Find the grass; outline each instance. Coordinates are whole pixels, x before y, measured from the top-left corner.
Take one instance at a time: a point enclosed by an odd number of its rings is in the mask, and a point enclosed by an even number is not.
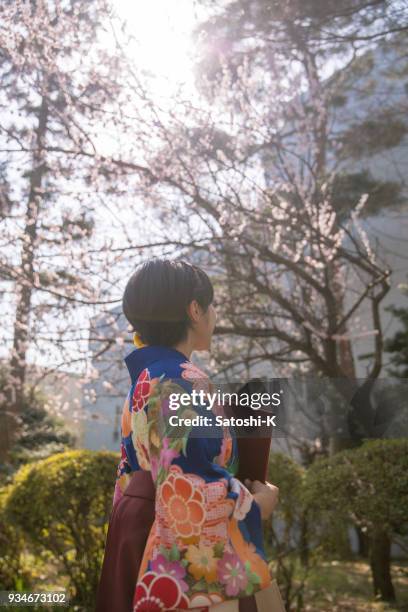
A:
[[[393,582],[396,591],[397,605],[390,605],[374,600],[372,589],[370,569],[367,563],[360,561],[349,562],[329,561],[320,565],[311,572],[307,582],[305,596],[305,605],[304,610],[308,612],[386,612],[408,612],[408,564],[394,563],[392,568]]]
[[[68,585],[68,578],[64,575],[62,566],[56,563],[52,558],[47,558],[47,554],[39,555],[35,555],[27,549],[22,552],[22,558],[25,568],[29,571],[31,584],[27,586],[20,577],[14,590],[26,592],[61,592],[65,591]],[[51,605],[22,605],[12,605],[13,612],[58,612],[67,611],[72,609],[69,604],[65,606],[60,605],[56,606]]]
[[[397,604],[392,606],[374,600],[372,591],[371,576],[369,564],[363,561],[333,561],[322,562],[311,570],[307,580],[304,596],[304,605],[301,611],[308,612],[408,612],[408,563],[394,562],[392,568],[393,582],[396,592]],[[64,590],[68,585],[68,580],[61,568],[50,559],[37,557],[27,554],[26,562],[31,568],[32,577],[35,586],[29,589],[23,588],[23,590],[41,591]],[[74,609],[70,606],[66,607],[17,606],[12,608],[17,612],[54,612]]]

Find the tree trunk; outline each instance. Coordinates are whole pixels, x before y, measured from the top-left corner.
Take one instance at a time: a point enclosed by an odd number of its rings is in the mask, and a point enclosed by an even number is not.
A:
[[[391,541],[389,535],[380,529],[377,529],[370,537],[369,555],[374,587],[374,595],[382,600],[391,602],[395,601],[395,593],[391,577]]]
[[[343,376],[354,383],[356,377],[355,364],[352,349],[351,341],[347,336],[348,330],[347,326],[344,322],[336,331],[336,335],[343,336],[336,341],[336,358]],[[335,316],[335,323],[339,323],[344,315],[344,286],[345,284],[341,270],[335,261],[334,262],[329,270],[332,276],[332,291],[335,298],[336,309]],[[330,456],[340,451],[355,446],[345,431],[340,435],[332,435],[330,439],[329,448]]]
[[[38,123],[32,161],[32,169],[29,175],[29,189],[21,254],[21,273],[16,281],[16,310],[14,322],[13,347],[10,362],[10,366],[5,390],[5,400],[0,417],[1,432],[0,437],[0,462],[7,460],[9,450],[15,441],[19,425],[19,415],[22,409],[27,366],[26,357],[30,336],[29,330],[32,301],[32,296],[34,289],[34,266],[40,205],[44,177],[47,171],[45,158],[44,143],[47,128],[48,114],[47,98],[43,97],[38,112]]]
[[[365,533],[357,526],[355,529],[357,537],[358,545],[358,555],[364,559],[368,559],[369,553],[369,540],[367,534]]]
[[[309,568],[309,533],[307,516],[305,512],[303,512],[301,517],[300,530],[300,537],[299,554],[301,563],[304,568]]]

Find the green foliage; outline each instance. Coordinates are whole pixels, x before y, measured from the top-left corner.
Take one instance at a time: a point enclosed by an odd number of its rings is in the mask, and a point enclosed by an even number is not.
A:
[[[75,445],[75,437],[67,430],[63,420],[53,416],[46,410],[45,406],[48,399],[42,390],[27,391],[22,398],[18,436],[16,441],[8,453],[8,459],[6,463],[0,465],[0,481],[5,481],[25,463],[42,459],[59,452],[67,450]],[[4,387],[7,381],[7,373],[6,369],[0,369],[0,387]],[[0,411],[6,409],[5,400],[0,403]]]
[[[391,181],[378,181],[367,171],[365,170],[360,172],[339,174],[335,176],[331,187],[331,200],[334,208],[338,214],[340,219],[347,218],[356,205],[363,194],[369,194],[367,202],[364,208],[364,213],[366,216],[380,212],[388,207],[397,206],[401,203],[401,184]]]
[[[42,459],[62,451],[66,450],[74,445],[75,439],[65,428],[63,422],[52,416],[41,406],[31,404],[27,405],[21,417],[22,421],[22,427],[20,437],[18,443],[10,450],[10,458],[12,463],[18,467],[28,462]]]
[[[71,602],[90,608],[93,604],[94,598],[98,583],[106,536],[106,529],[112,505],[112,489],[117,463],[117,454],[105,451],[97,452],[81,450],[61,453],[40,461],[22,467],[16,475],[6,502],[6,515],[10,524],[19,528],[27,539],[38,551],[49,552],[53,557],[55,562],[69,578]]]
[[[329,459],[319,460],[309,468],[306,478],[305,498],[308,508],[316,522],[332,524],[336,521],[348,520],[368,532],[374,532],[380,525],[382,530],[390,534],[402,534],[408,531],[408,518],[406,510],[408,506],[408,440],[404,439],[367,441],[361,447],[340,452]]]
[[[0,489],[0,590],[17,590],[18,586],[18,581],[23,581],[26,588],[30,585],[29,574],[26,570],[22,561],[23,539],[21,531],[10,523],[6,516],[5,509],[8,496],[12,487],[8,486]]]
[[[280,519],[289,524],[294,523],[298,518],[301,511],[301,494],[304,475],[304,471],[301,466],[294,461],[287,455],[280,453],[272,453],[270,457],[268,469],[268,480],[280,489],[280,499],[279,504],[274,514],[274,518]]]
[[[288,456],[280,453],[272,453],[270,458],[268,472],[268,480],[280,489],[279,503],[269,522],[265,524],[264,531],[265,542],[271,561],[271,568],[279,584],[285,604],[287,610],[302,609],[305,584],[309,568],[309,548],[310,528],[305,511],[302,499],[303,495],[304,470]]]
[[[369,564],[361,560],[355,561],[346,561],[331,560],[322,563],[311,571],[307,584],[305,610],[325,612],[333,611],[344,612],[401,612],[408,609],[408,585],[406,579],[407,565],[395,563],[394,578],[398,590],[399,606],[390,606],[377,602],[372,602],[372,588]]]
[[[309,469],[306,480],[305,499],[311,518],[316,524],[320,524],[322,532],[329,530],[331,525],[347,521],[359,527],[367,534],[369,545],[369,555],[375,596],[387,601],[395,601],[395,592],[391,577],[391,558],[390,554],[392,538],[398,535],[406,535],[408,531],[408,516],[406,510],[408,506],[408,440],[403,438],[394,440],[385,440],[379,439],[365,442],[360,448],[342,451],[331,458],[317,462]]]
[[[364,156],[369,156],[387,149],[398,146],[404,138],[408,129],[405,123],[399,119],[388,115],[377,117],[372,117],[350,127],[343,135],[343,148],[342,153],[343,157],[348,158],[358,159]]]
[[[3,474],[3,478],[10,476],[23,465],[30,462],[45,458],[73,447],[75,443],[75,437],[67,431],[64,422],[48,413],[44,406],[46,400],[39,392],[23,398],[22,412],[20,416],[21,422],[18,440],[9,451],[7,465],[2,465],[0,470]]]
[[[280,488],[279,504],[264,529],[265,541],[272,571],[279,584],[287,612],[304,609],[308,581],[316,566],[327,553],[334,554],[338,557],[344,556],[344,552],[349,550],[345,524],[341,522],[331,525],[330,537],[325,533],[323,538],[319,532],[320,524],[310,514],[307,495],[307,470],[294,461],[289,456],[279,453],[271,453],[268,472],[268,480]]]
[[[389,370],[390,374],[399,378],[408,378],[408,308],[398,308],[394,306],[391,306],[386,309],[401,321],[402,329],[396,332],[392,338],[385,341],[385,351],[392,354],[390,359],[392,366]]]

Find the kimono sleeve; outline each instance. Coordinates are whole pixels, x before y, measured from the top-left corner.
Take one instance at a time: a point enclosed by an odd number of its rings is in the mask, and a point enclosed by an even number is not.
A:
[[[117,468],[113,499],[113,507],[123,496],[123,494],[129,483],[133,472],[139,468],[135,450],[133,445],[131,423],[131,398],[132,386],[129,390],[123,406],[121,420],[121,443],[120,447],[121,457]]]
[[[215,414],[206,405],[194,403],[191,394],[183,387],[171,380],[157,382],[147,403],[145,427],[150,467],[156,487],[160,487],[167,481],[173,482],[176,474],[181,487],[182,478],[194,484],[201,484],[209,500],[217,498],[221,489],[224,493],[224,501],[230,508],[229,515],[238,520],[243,520],[249,513],[261,522],[259,507],[253,496],[245,486],[233,476],[228,468],[232,460],[233,440],[227,429],[215,424]],[[173,410],[176,396],[184,398],[179,403],[177,410]]]

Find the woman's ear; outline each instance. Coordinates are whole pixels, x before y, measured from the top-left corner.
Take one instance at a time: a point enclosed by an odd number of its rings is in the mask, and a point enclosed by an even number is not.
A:
[[[187,309],[187,313],[191,321],[195,323],[199,321],[202,315],[202,309],[196,300],[192,300],[188,306]]]

